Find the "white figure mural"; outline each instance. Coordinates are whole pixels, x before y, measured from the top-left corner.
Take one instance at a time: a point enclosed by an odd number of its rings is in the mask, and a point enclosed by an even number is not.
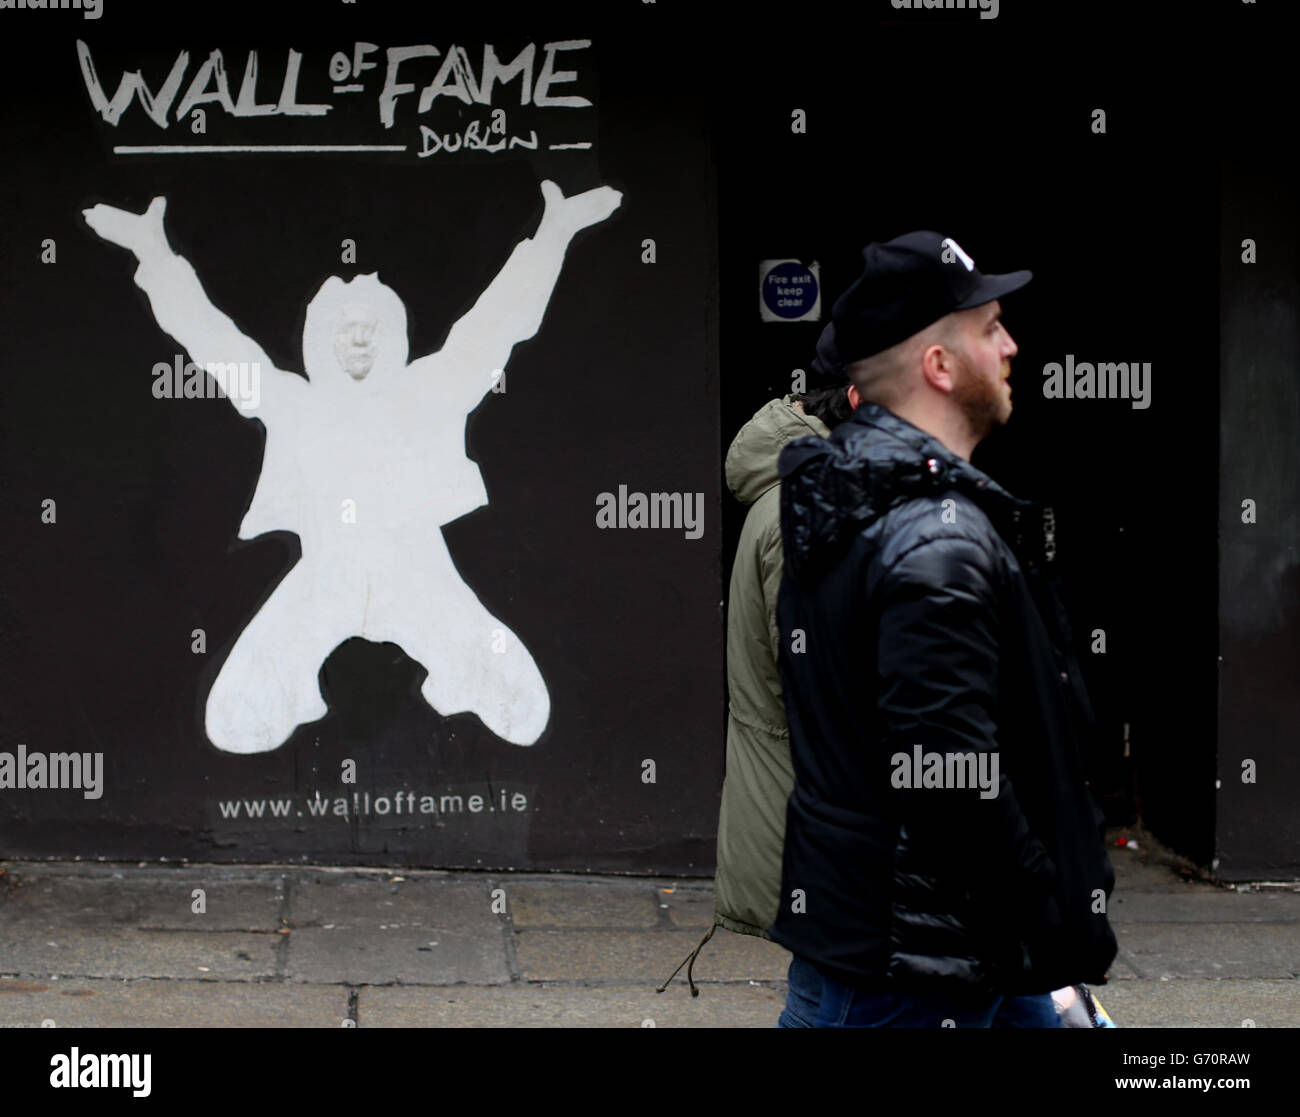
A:
[[[322,663],[341,642],[354,636],[397,644],[429,671],[421,695],[440,715],[473,712],[492,733],[516,745],[532,745],[548,723],[551,699],[530,652],[506,625],[488,612],[458,573],[442,536],[442,526],[488,502],[480,471],[465,453],[465,422],[504,370],[513,347],[537,333],[573,235],[615,212],[622,193],[605,186],[566,198],[554,182],[541,182],[544,211],[535,235],[520,242],[494,280],[452,328],[441,350],[408,363],[407,314],[402,300],[373,274],[326,280],[308,305],[302,343],[306,378],[275,368],[265,352],[209,301],[193,267],[169,246],[163,226],[166,198],[156,197],[143,215],[101,204],[82,212],[98,236],[133,252],[139,262],[134,279],[147,296],[158,325],[215,378],[241,415],[262,420],[267,432],[262,475],[237,535],[245,540],[275,529],[293,531],[301,538],[301,557],[239,635],[207,698],[204,727],[211,742],[224,751],[249,754],[278,748],[298,726],[327,714],[317,679]],[[260,372],[256,393],[241,392],[233,371],[241,362]]]

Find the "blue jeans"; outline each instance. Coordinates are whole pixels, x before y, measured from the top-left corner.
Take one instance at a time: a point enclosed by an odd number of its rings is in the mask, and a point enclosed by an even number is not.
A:
[[[789,990],[786,1007],[779,1017],[777,1027],[939,1027],[946,1026],[992,1028],[1057,1028],[1061,1024],[1050,994],[1015,996],[992,994],[970,996],[896,993],[870,993],[847,986],[821,973],[808,961],[795,955],[788,971]]]
[[[870,993],[847,986],[823,975],[822,998],[813,1027],[897,1027],[918,1028],[947,1027],[986,1028],[1057,1028],[1060,1023],[1050,994],[1015,996],[992,994],[967,996],[926,994]]]
[[[813,1027],[820,1002],[823,978],[819,971],[809,962],[798,956],[793,956],[788,971],[788,993],[786,1005],[779,1017],[776,1027]]]

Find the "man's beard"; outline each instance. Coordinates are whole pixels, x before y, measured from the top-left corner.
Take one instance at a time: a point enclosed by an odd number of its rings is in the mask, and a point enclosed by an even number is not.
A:
[[[982,439],[1005,422],[1006,406],[1002,385],[1004,381],[1000,379],[995,383],[989,384],[976,376],[968,363],[963,360],[961,376],[953,393],[954,400],[961,409],[971,433],[978,439]]]

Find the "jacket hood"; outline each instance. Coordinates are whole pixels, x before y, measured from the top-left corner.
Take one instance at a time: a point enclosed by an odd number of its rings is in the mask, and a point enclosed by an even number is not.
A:
[[[779,477],[782,483],[782,528],[786,568],[799,581],[815,581],[848,548],[856,534],[897,505],[919,496],[955,489],[973,499],[1016,553],[1040,561],[1051,561],[1054,551],[1052,508],[1037,502],[1018,499],[933,437],[877,403],[864,403],[826,439],[802,438],[790,444],[779,456]]]
[[[816,437],[819,441],[829,437],[830,429],[816,417],[805,414],[795,406],[793,394],[769,401],[743,426],[732,441],[725,459],[725,476],[729,488],[737,499],[748,506],[779,482],[778,459],[783,448],[793,440]]]

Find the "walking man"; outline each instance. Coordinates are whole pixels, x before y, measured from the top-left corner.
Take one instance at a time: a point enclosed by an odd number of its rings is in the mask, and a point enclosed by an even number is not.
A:
[[[833,306],[839,356],[863,404],[826,439],[799,439],[780,454],[784,575],[779,601],[780,664],[795,779],[787,814],[780,902],[770,935],[819,972],[823,984],[815,1026],[1057,1026],[1049,991],[1078,982],[1102,984],[1117,947],[1105,913],[1114,878],[1102,841],[1102,819],[1083,778],[1081,745],[1093,718],[1055,582],[1051,509],[1013,496],[968,462],[975,445],[1011,417],[1010,363],[1018,348],[1001,321],[1000,299],[1031,280],[1029,271],[984,276],[953,239],[925,230],[866,247],[863,273]]]

